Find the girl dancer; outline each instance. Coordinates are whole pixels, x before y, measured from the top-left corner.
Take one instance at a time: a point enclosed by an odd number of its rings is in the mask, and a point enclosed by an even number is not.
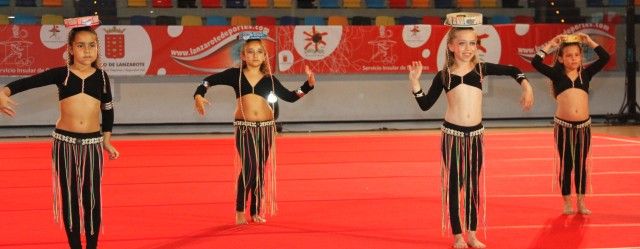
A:
[[[534,67],[551,80],[553,92],[557,103],[554,120],[554,134],[559,160],[556,160],[556,170],[564,202],[563,214],[574,214],[571,198],[571,175],[573,171],[577,198],[577,207],[580,214],[587,215],[592,212],[586,207],[584,200],[588,176],[587,156],[589,152],[591,135],[590,130],[589,98],[588,97],[589,83],[594,75],[606,65],[609,59],[609,54],[586,34],[576,33],[572,35],[558,35],[545,45],[537,54],[531,62]],[[599,58],[587,67],[583,66],[583,56],[581,44],[585,44],[594,49]],[[553,67],[543,64],[543,58],[556,49]]]
[[[95,25],[99,23],[97,16],[64,20],[73,28],[69,33],[67,54],[69,59],[66,66],[51,69],[36,75],[9,83],[0,92],[0,112],[13,117],[16,113],[15,108],[16,103],[9,97],[26,90],[53,84],[57,86],[58,90],[60,114],[53,133],[53,179],[54,193],[53,200],[55,221],[59,222],[62,216],[70,248],[82,248],[81,231],[84,231],[86,238],[86,248],[96,248],[101,222],[101,182],[103,166],[103,149],[107,150],[111,159],[119,158],[119,153],[110,142],[114,116],[110,83],[108,76],[100,67],[98,52],[99,43],[96,32],[89,25]]]
[[[452,26],[447,37],[446,61],[443,69],[437,73],[428,92],[422,92],[419,80],[422,71],[422,64],[418,61],[412,63],[409,67],[409,77],[414,95],[421,109],[425,111],[431,108],[443,90],[446,94],[448,105],[444,122],[441,127],[442,133],[442,167],[441,171],[442,181],[442,229],[446,230],[445,213],[448,212],[450,223],[454,237],[453,248],[484,248],[485,246],[476,236],[478,210],[480,205],[479,177],[483,161],[483,134],[484,128],[482,124],[482,82],[485,75],[509,75],[522,85],[521,104],[524,110],[528,110],[533,104],[533,98],[532,89],[525,76],[518,68],[502,65],[483,62],[478,61],[477,50],[478,38],[473,26],[482,24],[482,15],[474,13],[454,13],[447,15],[446,25]],[[467,241],[462,237],[463,228],[468,231]],[[444,207],[448,204],[448,210]]]
[[[306,66],[307,80],[301,87],[294,91],[287,90],[272,73],[268,61],[269,56],[262,40],[267,37],[262,33],[243,33],[238,37],[247,41],[241,46],[241,68],[232,68],[206,77],[198,87],[194,95],[196,109],[201,115],[205,115],[205,104],[210,104],[204,97],[208,88],[217,85],[226,85],[234,88],[237,101],[234,124],[235,132],[236,147],[241,165],[238,171],[236,205],[236,224],[246,224],[245,211],[245,202],[251,192],[250,214],[253,222],[260,223],[266,222],[262,212],[264,205],[268,206],[266,213],[274,214],[276,210],[275,195],[275,176],[276,172],[274,139],[276,135],[274,112],[269,105],[279,98],[289,102],[295,102],[314,88],[315,82],[314,73]],[[270,167],[266,164],[270,160]]]

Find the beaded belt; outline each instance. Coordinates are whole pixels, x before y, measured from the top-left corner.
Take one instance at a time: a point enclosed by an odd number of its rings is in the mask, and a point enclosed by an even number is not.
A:
[[[52,137],[57,140],[73,144],[82,144],[80,145],[95,144],[101,143],[103,142],[103,138],[102,136],[93,138],[86,138],[82,139],[69,136],[58,133],[54,131],[53,133],[52,131]]]
[[[478,129],[473,131],[468,132],[464,132],[445,127],[444,125],[441,125],[441,131],[446,134],[455,136],[460,137],[472,137],[477,136],[483,134],[484,131],[484,127]]]
[[[275,125],[275,121],[271,120],[272,121],[247,121],[237,120],[233,122],[234,127],[235,126],[241,126],[256,127],[260,127],[271,126]]]
[[[579,124],[573,124],[560,119],[556,117],[554,117],[554,123],[558,125],[567,128],[577,128],[579,129],[589,127],[591,124],[591,118]]]

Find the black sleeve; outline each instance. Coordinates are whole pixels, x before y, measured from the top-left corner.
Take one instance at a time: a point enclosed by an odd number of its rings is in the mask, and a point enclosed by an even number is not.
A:
[[[41,87],[52,84],[61,83],[60,75],[62,71],[62,68],[53,68],[32,76],[20,79],[12,82],[5,86],[10,89],[12,95],[31,89]]]
[[[111,132],[113,128],[114,119],[113,96],[112,98],[111,86],[109,78],[106,72],[103,71],[104,82],[104,86],[101,102],[102,132]]]
[[[441,94],[444,88],[442,81],[442,70],[436,74],[428,91],[426,95],[421,89],[417,93],[413,93],[419,106],[420,106],[421,110],[426,111],[430,109],[435,103]]]
[[[602,46],[599,46],[595,48],[594,49],[599,58],[585,69],[585,74],[590,78],[598,72],[601,71],[608,62],[610,58],[610,56],[607,52]]]
[[[543,63],[543,57],[539,54],[546,55],[546,53],[539,51],[534,57],[531,62],[532,66],[538,71],[547,77],[553,80],[553,79],[557,79],[557,76],[555,74],[555,70],[551,67]]]
[[[217,85],[226,85],[233,86],[233,84],[238,82],[240,76],[240,72],[238,68],[231,68],[222,72],[210,75],[203,79],[201,84],[197,88],[193,96],[198,95],[204,96],[207,92],[208,88]]]
[[[295,91],[291,91],[284,87],[281,83],[275,76],[271,76],[274,82],[275,93],[277,97],[284,100],[288,102],[294,102],[298,100],[313,89],[314,87],[309,85],[309,81],[305,81],[303,85]]]
[[[482,63],[482,66],[483,64],[485,70],[484,74],[487,75],[501,75],[510,76],[514,79],[519,83],[520,83],[527,78],[526,77],[522,71],[516,67],[498,64],[490,63]]]

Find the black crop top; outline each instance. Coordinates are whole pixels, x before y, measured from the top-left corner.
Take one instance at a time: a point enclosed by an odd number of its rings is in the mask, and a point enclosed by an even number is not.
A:
[[[516,67],[490,63],[483,62],[475,65],[474,69],[463,76],[448,74],[443,70],[439,71],[435,76],[432,82],[431,86],[426,94],[421,90],[415,93],[414,94],[421,109],[425,111],[430,109],[435,103],[443,91],[448,92],[461,84],[464,84],[482,89],[482,76],[489,75],[507,75],[512,77],[519,83],[526,79],[526,76]],[[445,84],[443,81],[443,74],[447,74],[444,78],[449,83]],[[448,79],[448,75],[450,75],[451,79]],[[450,84],[448,87],[445,85]]]
[[[603,69],[608,62],[610,58],[609,54],[600,45],[594,49],[599,58],[589,66],[580,71],[580,74],[573,83],[570,78],[566,74],[562,65],[552,67],[543,63],[543,57],[545,53],[541,51],[533,58],[531,62],[534,68],[552,80],[554,95],[556,97],[565,90],[572,88],[576,88],[581,89],[588,93],[589,91],[589,82],[596,73]]]
[[[262,97],[266,100],[270,92],[274,91],[277,97],[288,102],[295,102],[314,88],[307,81],[299,88],[295,91],[291,91],[285,88],[277,78],[273,75],[273,88],[270,77],[266,74],[253,88],[243,73],[240,83],[240,90],[239,87],[238,80],[241,72],[239,68],[231,68],[222,72],[211,75],[207,77],[203,80],[202,84],[198,86],[194,95],[199,95],[204,96],[206,93],[209,87],[217,85],[225,85],[233,87],[235,92],[236,98],[252,93]]]
[[[57,67],[32,76],[14,81],[6,85],[10,90],[12,95],[34,88],[55,84],[58,89],[59,100],[79,94],[84,93],[100,101],[102,114],[102,131],[107,132],[112,131],[113,125],[114,115],[110,85],[109,79],[106,73],[99,69],[83,80],[72,72],[66,67]]]

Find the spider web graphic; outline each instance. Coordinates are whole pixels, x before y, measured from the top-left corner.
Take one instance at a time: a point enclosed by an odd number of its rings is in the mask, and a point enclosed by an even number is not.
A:
[[[345,40],[350,41],[344,43],[350,46],[344,49],[353,52],[358,51],[358,54],[361,54],[363,50],[369,51],[366,55],[356,56],[351,57],[359,59],[351,60],[351,71],[362,71],[362,67],[365,65],[370,64],[375,55],[374,46],[372,46],[370,37],[372,37],[372,33],[370,28],[348,28],[348,31],[345,36]]]
[[[364,29],[347,27],[343,29],[343,35],[337,49],[332,54],[332,55],[321,61],[322,64],[319,70],[325,70],[331,73],[338,73],[359,71],[360,66],[362,63],[361,59],[352,60],[358,57],[356,53],[363,44],[364,37],[366,37]]]

